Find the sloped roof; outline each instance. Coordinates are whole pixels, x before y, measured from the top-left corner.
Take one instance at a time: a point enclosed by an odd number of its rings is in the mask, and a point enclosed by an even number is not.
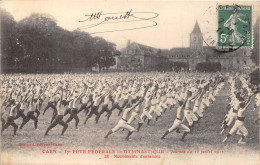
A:
[[[141,44],[133,42],[133,44],[139,45],[137,46],[142,50],[152,52],[157,53],[158,49],[156,48],[155,48]]]
[[[201,32],[198,22],[196,21],[194,28],[192,32],[193,33],[201,33]]]
[[[208,56],[209,54],[209,58],[228,58],[238,56],[247,56],[245,55],[244,55],[244,51],[246,50],[242,49],[238,49],[234,51],[230,51],[230,52],[226,50],[227,51],[223,51],[222,49],[217,50],[215,47],[204,46],[203,48],[204,52],[206,52]]]
[[[188,47],[186,48],[173,48],[170,50],[168,55],[170,56],[173,55],[177,55],[181,56],[183,55],[185,56],[190,55],[190,58],[197,58],[205,56],[203,55],[208,55],[209,58],[229,58],[235,56],[241,55],[243,51],[244,50],[239,50],[241,49],[232,52],[228,52],[226,53],[219,51],[217,51],[215,47],[203,46],[203,49],[192,49]]]
[[[192,54],[194,50],[188,47],[186,48],[174,48],[170,50],[169,55],[186,55],[184,56],[188,55],[192,55]]]
[[[134,42],[130,43],[125,49],[122,50],[134,49],[132,48],[143,51],[144,53],[144,55],[154,56],[158,56],[159,55],[158,52],[160,49],[159,49],[152,47],[141,44]]]
[[[168,57],[170,53],[171,52],[167,49],[159,49],[157,54],[161,56]]]

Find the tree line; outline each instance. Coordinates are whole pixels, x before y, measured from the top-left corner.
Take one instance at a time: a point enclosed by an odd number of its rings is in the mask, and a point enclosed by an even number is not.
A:
[[[91,67],[99,67],[99,69],[106,69],[115,64],[115,56],[119,56],[120,52],[116,49],[116,45],[100,37],[93,37],[85,32],[76,30],[70,31],[64,29],[58,26],[55,19],[51,15],[45,14],[38,14],[36,13],[32,14],[28,17],[16,22],[11,14],[1,8],[1,50],[2,54],[1,63],[1,69],[2,73],[41,73],[79,72],[91,71]]]

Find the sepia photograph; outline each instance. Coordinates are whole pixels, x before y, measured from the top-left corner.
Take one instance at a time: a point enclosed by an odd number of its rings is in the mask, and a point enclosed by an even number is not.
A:
[[[1,42],[0,63],[0,105],[1,109],[0,164],[7,165],[90,165],[124,165],[170,165],[174,164],[195,165],[221,164],[252,165],[259,164],[260,156],[260,119],[260,52],[260,1],[233,1],[139,0],[22,0],[1,0],[0,5]]]

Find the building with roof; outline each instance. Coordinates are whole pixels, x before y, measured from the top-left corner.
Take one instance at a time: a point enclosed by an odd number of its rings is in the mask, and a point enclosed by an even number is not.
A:
[[[242,48],[235,51],[229,52],[218,51],[215,47],[211,46],[203,46],[203,36],[198,23],[196,20],[196,22],[192,32],[190,34],[190,47],[186,48],[174,48],[170,50],[170,53],[168,57],[170,61],[175,62],[186,62],[189,68],[189,70],[195,70],[198,63],[207,62],[211,62],[220,63],[221,65],[221,69],[222,71],[233,70],[243,70],[251,68],[254,68],[254,64],[251,59],[250,57],[252,53],[252,49],[244,49]]]
[[[241,48],[237,50],[230,52],[222,52],[218,50],[214,47],[208,46],[203,46],[203,36],[197,21],[196,22],[192,32],[190,34],[190,47],[185,47],[173,48],[169,50],[163,50],[151,47],[134,42],[130,43],[130,41],[128,41],[127,47],[122,50],[122,55],[118,59],[117,69],[127,71],[153,71],[157,70],[162,66],[169,65],[169,61],[173,66],[177,63],[185,63],[189,70],[196,70],[197,63],[207,62],[211,62],[220,63],[222,71],[234,70],[239,71],[249,69],[251,70],[254,69],[255,65],[251,59],[252,52],[256,53],[256,60],[259,60],[259,17],[254,28],[254,41],[255,45],[254,49],[245,48]]]
[[[119,58],[118,56],[117,63],[117,68],[118,70],[127,71],[156,71],[161,65],[165,64],[168,60],[167,56],[161,56],[161,50],[134,42],[132,42],[128,41],[126,48],[121,51],[121,54]]]

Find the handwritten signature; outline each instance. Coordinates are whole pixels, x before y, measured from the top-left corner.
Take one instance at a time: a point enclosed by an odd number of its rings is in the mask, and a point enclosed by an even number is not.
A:
[[[103,13],[102,11],[90,14],[91,15],[88,14],[84,15],[88,18],[79,21],[79,22],[84,24],[76,29],[79,30],[83,30],[96,28],[101,25],[106,25],[106,27],[102,26],[102,30],[90,32],[90,34],[103,33],[121,31],[133,30],[140,29],[148,28],[152,27],[157,26],[157,22],[153,20],[160,15],[159,14],[154,12],[133,12],[132,9],[126,12],[110,13]],[[117,24],[116,28],[110,25],[114,25]]]

